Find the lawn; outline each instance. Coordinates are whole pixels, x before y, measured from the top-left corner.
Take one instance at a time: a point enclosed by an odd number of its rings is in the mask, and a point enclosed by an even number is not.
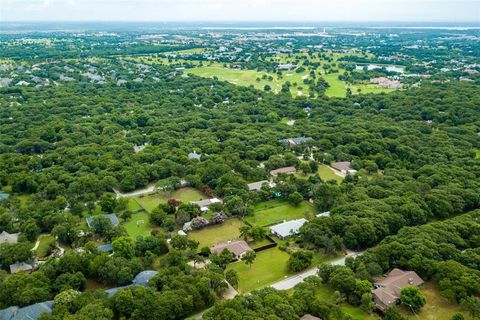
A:
[[[278,222],[279,223],[285,220],[292,220],[302,218],[306,218],[310,215],[315,213],[315,210],[311,204],[305,201],[304,201],[298,206],[294,206],[284,201],[280,200],[274,200],[270,201],[263,202],[255,206],[254,211],[254,215],[247,218],[247,221],[252,224],[263,226],[270,225]]]
[[[193,231],[188,233],[188,238],[199,242],[199,248],[206,247],[204,246],[210,247],[218,243],[238,239],[240,235],[239,229],[244,225],[243,222],[237,219],[230,219],[221,224],[205,228],[197,231]]]
[[[475,152],[476,156],[475,159],[479,159],[480,157],[480,149],[475,148],[474,147],[473,152]]]
[[[332,73],[330,74],[322,75],[323,78],[329,83],[330,87],[325,91],[326,96],[331,97],[345,97],[346,95],[346,83],[338,79],[338,76],[342,73]]]
[[[290,275],[287,269],[287,263],[289,256],[287,253],[282,251],[277,248],[274,248],[257,253],[255,261],[251,267],[246,265],[244,261],[239,261],[231,264],[226,268],[235,270],[238,274],[239,280],[239,291],[243,293],[249,292],[255,289],[267,286]]]
[[[133,212],[137,211],[142,209],[142,208],[138,203],[135,198],[129,198],[128,200],[127,209]]]
[[[36,250],[36,255],[39,257],[45,257],[48,253],[48,249],[50,245],[56,242],[56,238],[50,235],[40,235],[39,239],[38,239],[40,242],[38,247]]]
[[[159,204],[167,202],[169,198],[174,198],[183,202],[188,203],[192,201],[196,201],[208,198],[204,194],[197,190],[193,188],[182,188],[170,194],[167,194],[161,191],[152,194],[141,196],[135,196],[134,198],[139,205],[149,212],[156,208]]]
[[[353,319],[360,320],[373,320],[380,319],[379,317],[366,313],[359,308],[350,305],[346,303],[341,303],[341,309],[345,314],[350,315]],[[319,290],[317,296],[322,300],[330,303],[334,303],[333,299],[334,295],[334,290],[326,285],[322,283],[318,288]]]
[[[253,85],[255,88],[263,90],[265,85],[269,85],[274,92],[279,92],[281,88],[281,83],[277,80],[277,76],[274,73],[260,72],[253,70],[240,70],[228,68],[224,68],[223,66],[215,65],[213,66],[207,66],[199,67],[187,70],[186,73],[190,73],[198,76],[210,78],[216,77],[220,80],[229,82],[233,84],[244,86],[248,86]],[[272,81],[264,80],[256,81],[257,78],[260,78],[264,75],[271,76],[274,78]]]
[[[334,180],[340,183],[343,181],[343,178],[340,176],[336,174],[334,169],[328,166],[324,165],[320,165],[319,168],[318,173],[321,178],[323,181]]]
[[[463,314],[466,319],[471,319],[466,312],[462,312],[462,308],[457,304],[451,303],[445,298],[441,296],[440,291],[436,283],[431,281],[422,285],[421,289],[426,297],[427,303],[417,315],[418,316],[412,315],[407,310],[402,310],[406,315],[410,315],[409,319],[430,320],[446,320],[450,319],[454,314],[459,312]]]
[[[185,73],[190,73],[198,76],[210,78],[216,77],[220,80],[229,82],[236,85],[247,86],[253,85],[257,89],[264,90],[265,85],[269,85],[274,93],[278,93],[281,89],[283,83],[290,82],[292,85],[290,90],[293,96],[304,95],[308,95],[308,86],[303,84],[303,79],[309,77],[307,71],[298,73],[293,70],[283,72],[283,77],[279,80],[276,74],[267,72],[262,72],[254,70],[242,70],[227,68],[225,68],[221,65],[215,64],[211,66],[205,66],[188,69]],[[263,75],[271,76],[274,80],[262,79]],[[256,80],[260,77],[260,81]]]
[[[123,224],[123,225],[130,237],[135,238],[139,236],[146,236],[150,235],[152,228],[149,219],[149,214],[145,212],[140,212],[136,214],[133,214],[130,220]],[[143,223],[141,222],[143,219]]]
[[[354,85],[351,89],[353,94],[366,94],[371,93],[375,94],[384,93],[389,93],[395,91],[395,89],[383,88],[380,87],[372,84],[356,84],[358,85]]]

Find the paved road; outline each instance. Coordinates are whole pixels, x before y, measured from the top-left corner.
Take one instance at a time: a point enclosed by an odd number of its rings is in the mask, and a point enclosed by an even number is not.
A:
[[[314,268],[303,272],[294,276],[285,279],[277,282],[271,285],[270,286],[276,289],[281,290],[287,290],[292,288],[296,285],[300,283],[306,278],[313,275],[316,275],[318,268]],[[330,261],[331,265],[345,265],[345,261],[347,257],[356,257],[362,255],[365,251],[359,252],[354,252],[348,251],[346,256]],[[201,319],[205,311],[195,314],[187,319]],[[231,297],[232,298],[235,296]]]
[[[317,275],[318,268],[314,268],[303,272],[294,276],[285,279],[277,282],[270,286],[278,290],[287,290],[292,288],[301,282],[306,278],[313,275]],[[331,261],[331,265],[345,265],[345,261],[347,257],[355,257],[364,253],[362,252],[349,252],[347,255],[341,258]]]

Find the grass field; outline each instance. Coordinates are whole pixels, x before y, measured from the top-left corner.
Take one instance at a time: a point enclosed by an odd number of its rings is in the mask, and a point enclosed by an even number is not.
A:
[[[344,302],[341,306],[342,311],[346,314],[350,315],[353,319],[358,320],[373,320],[380,319],[379,317],[366,313],[359,308],[354,307]],[[321,284],[318,289],[319,289],[317,296],[323,301],[334,303],[334,290],[326,285],[325,284]]]
[[[273,200],[271,201],[263,202],[255,206],[254,211],[254,215],[247,218],[247,221],[252,224],[263,226],[272,224],[286,220],[290,220],[309,217],[308,216],[315,213],[315,209],[308,202],[304,201],[298,206],[294,206],[289,204],[284,201],[278,200]]]
[[[370,84],[359,84],[352,86],[352,93],[355,94],[366,94],[371,93],[375,94],[384,93],[389,93],[393,91],[395,91],[395,89],[383,88]]]
[[[50,235],[40,235],[39,240],[40,242],[38,247],[36,250],[36,255],[39,257],[45,257],[48,253],[48,249],[50,245],[56,242],[56,238]]]
[[[201,230],[197,231],[193,231],[188,233],[188,238],[199,242],[199,248],[206,247],[204,246],[210,247],[218,243],[238,239],[240,235],[239,228],[243,226],[243,222],[237,219],[231,219],[221,224],[205,228]]]
[[[142,209],[142,208],[138,203],[135,198],[131,198],[127,199],[129,200],[127,205],[127,209],[131,211],[137,211]]]
[[[166,194],[161,191],[157,193],[143,196],[135,196],[134,198],[138,204],[146,210],[151,211],[156,208],[159,204],[167,202],[169,198],[174,198],[181,201],[185,203],[201,200],[207,198],[204,194],[197,190],[193,188],[182,188],[170,194]]]
[[[414,320],[414,319],[425,320],[449,320],[454,314],[459,312],[463,314],[466,319],[471,319],[467,313],[462,311],[462,309],[459,305],[451,303],[445,298],[441,296],[438,286],[433,282],[427,282],[420,288],[426,297],[427,303],[417,315],[418,316],[413,315],[406,310],[402,310],[405,315],[409,315],[409,319]]]
[[[330,87],[326,90],[325,94],[329,97],[344,97],[346,96],[347,88],[345,82],[342,81],[338,79],[338,77],[340,73],[334,73],[330,74],[324,75],[322,77],[329,83]]]
[[[290,256],[285,252],[281,251],[277,248],[274,248],[257,253],[255,261],[251,267],[246,265],[244,261],[240,261],[230,264],[226,269],[233,269],[238,273],[239,279],[239,291],[243,293],[249,292],[258,288],[264,287],[272,283],[290,275],[287,269],[287,262]]]
[[[273,92],[278,92],[281,88],[281,83],[276,79],[276,75],[272,73],[260,72],[253,70],[240,70],[225,68],[219,65],[215,65],[213,66],[207,66],[199,67],[187,70],[186,73],[190,73],[198,76],[210,78],[216,77],[220,80],[229,82],[233,84],[244,86],[248,86],[252,85],[258,89],[263,90],[265,85],[270,85]],[[257,78],[261,78],[263,75],[272,76],[274,79],[271,81],[266,80],[256,81]]]
[[[475,159],[476,159],[480,158],[480,149],[478,149],[474,148],[473,151],[473,153],[474,151],[476,155]]]
[[[149,219],[149,214],[145,212],[141,212],[132,215],[131,219],[127,222],[123,224],[123,225],[130,237],[134,239],[138,236],[146,236],[150,235],[152,228]],[[143,223],[139,222],[143,220]]]
[[[340,183],[343,181],[343,178],[335,173],[334,169],[331,168],[331,167],[324,165],[320,165],[318,171],[319,175],[323,181],[334,180]]]

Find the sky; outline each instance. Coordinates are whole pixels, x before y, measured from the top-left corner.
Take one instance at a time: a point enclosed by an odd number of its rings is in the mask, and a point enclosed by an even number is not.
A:
[[[348,22],[367,21],[465,22],[480,22],[480,0],[0,0],[0,21],[344,21]]]

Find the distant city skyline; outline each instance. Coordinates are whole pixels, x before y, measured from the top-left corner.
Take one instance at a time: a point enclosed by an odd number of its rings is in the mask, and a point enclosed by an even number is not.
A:
[[[414,22],[480,22],[480,0],[337,0],[333,1],[315,0],[0,0],[0,21],[180,21],[287,21],[349,21],[368,22],[391,21]]]

